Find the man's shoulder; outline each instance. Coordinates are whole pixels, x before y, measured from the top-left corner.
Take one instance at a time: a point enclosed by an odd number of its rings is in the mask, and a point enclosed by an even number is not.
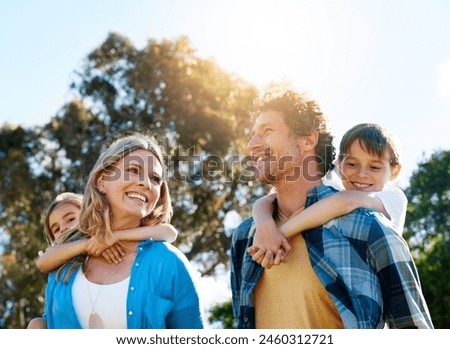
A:
[[[331,186],[322,184],[311,188],[307,193],[306,206],[307,207],[320,200],[335,193],[339,191],[335,188]]]
[[[340,230],[346,235],[355,238],[365,240],[377,240],[378,238],[385,237],[389,235],[398,235],[395,230],[395,227],[390,220],[385,217],[382,213],[370,209],[360,208],[329,222],[329,227],[333,226],[336,229]]]
[[[233,233],[233,240],[240,240],[248,238],[250,230],[254,222],[253,217],[249,217],[239,224],[235,229]]]

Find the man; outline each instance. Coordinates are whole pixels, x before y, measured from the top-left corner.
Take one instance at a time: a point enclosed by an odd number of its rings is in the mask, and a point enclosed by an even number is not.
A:
[[[322,227],[299,234],[288,241],[291,248],[288,262],[270,269],[263,269],[247,252],[247,248],[252,246],[255,229],[253,219],[249,218],[237,227],[232,237],[231,256],[231,280],[234,313],[238,323],[238,328],[382,328],[386,325],[395,328],[433,328],[426,304],[422,294],[416,269],[405,241],[397,234],[384,216],[377,212],[360,208],[352,213],[331,221]],[[260,182],[272,185],[276,190],[277,195],[275,217],[280,224],[302,209],[335,192],[333,188],[323,185],[321,178],[333,167],[334,152],[331,135],[327,129],[326,120],[315,102],[294,91],[288,90],[278,94],[266,94],[261,102],[248,146],[256,162],[257,178]]]

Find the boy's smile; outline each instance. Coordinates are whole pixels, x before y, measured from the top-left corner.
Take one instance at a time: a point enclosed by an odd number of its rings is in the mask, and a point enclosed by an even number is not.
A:
[[[355,190],[371,192],[372,191],[381,191],[392,177],[392,171],[389,159],[388,151],[384,152],[383,157],[368,152],[363,146],[359,140],[355,140],[350,146],[344,159],[339,164],[339,168],[341,172],[343,185],[348,190]]]

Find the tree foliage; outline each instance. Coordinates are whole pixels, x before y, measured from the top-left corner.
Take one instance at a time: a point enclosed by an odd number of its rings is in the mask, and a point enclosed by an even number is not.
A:
[[[418,165],[418,169],[414,172],[410,180],[410,185],[406,191],[409,203],[405,226],[405,237],[408,241],[415,256],[425,298],[428,304],[432,319],[436,328],[450,328],[450,151],[436,151],[431,157]]]
[[[24,328],[29,320],[42,312],[45,276],[38,272],[34,263],[38,251],[45,249],[41,216],[47,204],[61,191],[72,191],[82,193],[88,174],[100,153],[113,140],[122,135],[138,132],[153,135],[165,149],[174,214],[172,222],[179,230],[179,237],[176,242],[203,275],[213,275],[217,266],[228,263],[229,236],[223,223],[225,215],[232,210],[242,213],[247,199],[246,184],[238,178],[241,168],[232,161],[245,145],[245,132],[249,125],[249,114],[256,89],[241,79],[223,70],[213,60],[198,57],[186,38],[158,41],[150,39],[143,49],[137,49],[127,38],[112,32],[102,44],[90,53],[76,72],[71,87],[73,99],[61,108],[48,124],[32,129],[4,125],[0,130],[0,235],[3,242],[3,255],[0,260],[0,315],[0,328]]]
[[[217,325],[221,328],[226,329],[235,329],[237,324],[234,317],[232,305],[232,299],[223,303],[215,305],[212,309],[208,320],[209,320],[212,325]]]

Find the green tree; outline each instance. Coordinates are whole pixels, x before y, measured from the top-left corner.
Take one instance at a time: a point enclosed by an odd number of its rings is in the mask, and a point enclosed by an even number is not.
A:
[[[158,41],[150,39],[144,48],[138,50],[127,38],[112,32],[101,45],[90,53],[75,74],[71,88],[74,97],[47,124],[32,130],[5,126],[1,129],[0,158],[0,182],[3,186],[0,195],[0,233],[3,240],[3,255],[0,261],[1,313],[0,327],[23,328],[30,319],[42,312],[45,277],[37,271],[34,262],[38,251],[45,248],[42,230],[41,215],[47,205],[56,194],[62,191],[72,191],[82,193],[88,174],[100,152],[115,138],[135,132],[153,135],[166,150],[172,201],[174,205],[174,216],[172,222],[179,230],[178,245],[197,266],[203,275],[213,275],[217,266],[228,264],[229,235],[223,224],[225,215],[233,210],[246,215],[247,185],[238,177],[242,170],[234,161],[241,152],[246,142],[246,131],[250,125],[249,114],[256,89],[244,81],[220,68],[213,60],[198,57],[186,38]]]
[[[0,258],[0,327],[25,327],[31,313],[35,314],[42,310],[42,296],[40,300],[37,295],[42,295],[46,277],[38,271],[34,263],[37,251],[43,247],[43,235],[40,220],[40,215],[49,199],[47,192],[54,186],[45,176],[35,171],[35,162],[29,159],[33,159],[38,146],[35,133],[29,130],[4,124],[0,131],[0,241],[5,241],[0,248],[1,253]]]
[[[234,317],[232,305],[232,300],[228,301],[221,304],[215,305],[212,309],[208,320],[209,320],[211,324],[219,327],[225,329],[236,329],[236,321]]]
[[[430,158],[418,164],[418,168],[411,177],[409,186],[406,191],[409,203],[406,219],[404,235],[408,241],[415,258],[425,298],[428,304],[432,319],[436,328],[450,328],[450,189],[450,151],[444,150],[435,152]]]

